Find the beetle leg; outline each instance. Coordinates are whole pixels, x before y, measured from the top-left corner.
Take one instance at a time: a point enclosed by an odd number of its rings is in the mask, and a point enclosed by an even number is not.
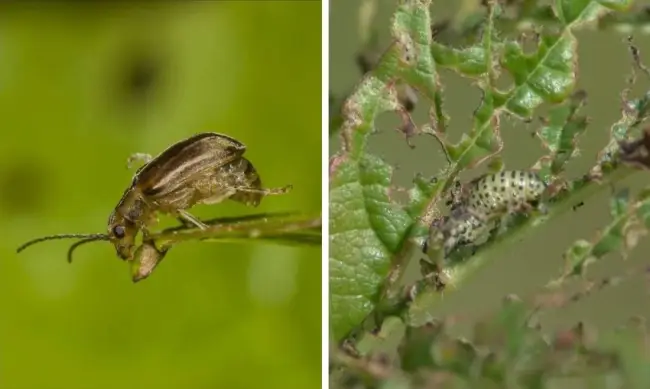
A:
[[[270,195],[279,195],[288,193],[292,189],[292,185],[288,185],[284,187],[274,188],[261,188],[237,187],[233,188],[238,192],[255,193],[260,194],[265,196]]]
[[[182,226],[187,227],[191,227],[193,224],[190,223],[185,219],[179,216],[177,219],[181,224]]]
[[[229,188],[229,189],[218,192],[209,197],[206,198],[200,201],[203,204],[214,204],[219,203],[227,199],[235,194],[236,194],[236,190]]]
[[[184,210],[178,210],[179,218],[193,225],[194,225],[202,230],[204,230],[208,228],[208,226],[192,215],[186,211]]]
[[[127,167],[130,168],[132,167],[134,162],[139,161],[137,162],[142,162],[145,164],[149,163],[153,158],[150,154],[142,153],[135,153],[131,155],[130,155],[128,159],[127,160]]]

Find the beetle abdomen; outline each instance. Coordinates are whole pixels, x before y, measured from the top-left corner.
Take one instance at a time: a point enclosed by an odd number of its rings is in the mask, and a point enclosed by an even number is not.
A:
[[[145,196],[158,199],[166,196],[170,193],[187,186],[191,182],[201,177],[210,177],[216,169],[240,158],[245,151],[245,146],[236,140],[228,136],[215,133],[201,133],[173,145],[145,165],[135,174],[132,185],[139,187]]]

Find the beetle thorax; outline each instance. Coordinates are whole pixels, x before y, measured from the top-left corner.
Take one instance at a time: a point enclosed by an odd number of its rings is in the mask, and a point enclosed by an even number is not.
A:
[[[129,188],[125,193],[115,208],[109,219],[110,226],[116,222],[126,221],[135,224],[146,224],[151,212],[151,207],[144,200],[142,194],[135,188]]]

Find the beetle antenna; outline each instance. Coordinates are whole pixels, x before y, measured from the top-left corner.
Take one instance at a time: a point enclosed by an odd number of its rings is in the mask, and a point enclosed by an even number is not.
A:
[[[109,240],[108,234],[59,234],[55,235],[46,236],[34,239],[27,242],[17,248],[17,253],[19,253],[28,247],[34,244],[45,241],[50,240],[60,239],[75,238],[84,238],[82,242],[86,241],[103,240]],[[78,241],[74,246],[78,245]]]
[[[68,263],[72,263],[72,255],[74,250],[81,245],[91,242],[101,240],[107,240],[107,235],[103,234],[97,234],[99,235],[95,236],[88,237],[77,242],[71,245],[68,251],[67,257]]]

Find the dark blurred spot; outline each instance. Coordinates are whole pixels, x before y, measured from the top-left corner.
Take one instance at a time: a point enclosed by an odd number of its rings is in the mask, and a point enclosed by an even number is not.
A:
[[[44,205],[44,200],[47,193],[46,174],[43,168],[32,163],[22,162],[17,163],[3,167],[0,171],[0,206],[5,214],[18,214],[32,211]]]
[[[355,58],[356,63],[358,68],[362,74],[369,72],[375,66],[376,62],[376,54],[367,52],[363,52],[357,54]]]
[[[126,93],[131,94],[138,99],[141,95],[145,95],[153,89],[160,69],[157,62],[151,58],[143,57],[134,60],[127,69],[124,79],[125,84],[124,89]]]
[[[446,19],[441,21],[431,24],[431,35],[434,40],[442,33],[447,30],[450,26],[450,20]]]
[[[126,99],[140,100],[145,99],[149,94],[153,93],[157,85],[160,81],[162,69],[163,65],[161,59],[151,54],[140,52],[126,58],[125,64],[123,66],[121,79],[122,87],[122,91]]]
[[[127,110],[133,114],[137,114],[146,109],[148,104],[158,98],[168,71],[168,60],[158,46],[140,44],[125,48],[122,54],[118,55],[110,88],[114,91],[118,109]]]

